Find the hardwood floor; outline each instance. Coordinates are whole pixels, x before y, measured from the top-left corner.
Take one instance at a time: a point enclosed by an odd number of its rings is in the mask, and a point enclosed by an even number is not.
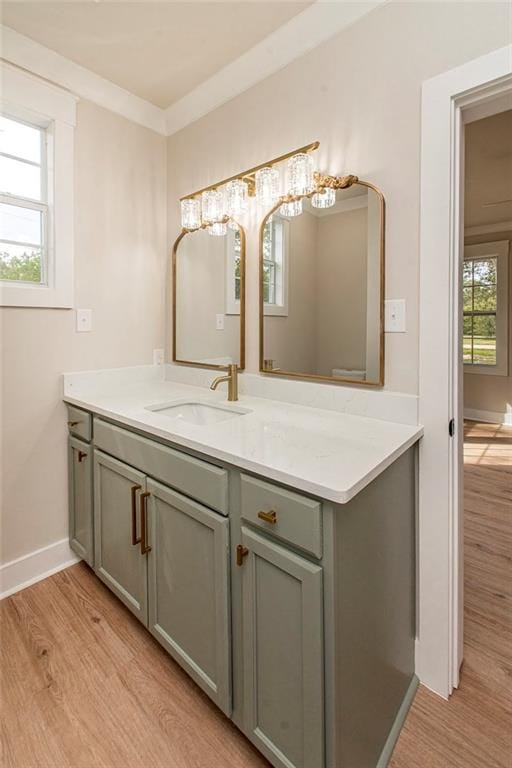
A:
[[[512,768],[512,428],[469,422],[465,423],[464,470],[465,610],[464,619],[464,658],[460,686],[447,703],[424,687],[420,687],[390,763],[391,768]]]
[[[0,602],[2,638],[2,679],[3,765],[7,768],[267,768],[268,763],[166,654],[141,625],[83,564],[79,564]],[[465,659],[460,688],[447,703],[424,688],[420,688],[390,764],[394,768],[512,768],[512,429],[467,423],[465,451],[465,579],[466,589]]]

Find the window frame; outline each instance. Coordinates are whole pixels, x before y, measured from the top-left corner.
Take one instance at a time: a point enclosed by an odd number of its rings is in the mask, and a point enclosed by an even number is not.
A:
[[[46,212],[43,236],[45,251],[43,282],[37,283],[5,280],[0,282],[0,306],[63,308],[73,308],[73,265],[74,253],[73,230],[73,191],[74,175],[73,171],[74,129],[76,121],[76,99],[74,95],[2,61],[1,70],[3,88],[0,103],[0,112],[7,117],[44,130],[46,151],[42,153],[41,169],[45,168]],[[1,194],[2,202],[40,209],[42,202],[24,198],[20,196]]]
[[[489,258],[496,258],[497,267],[496,278],[496,312],[489,312],[485,314],[495,314],[496,320],[496,365],[485,365],[462,362],[464,374],[508,376],[508,362],[509,332],[508,324],[509,286],[509,240],[464,246],[464,261],[477,261]],[[473,316],[472,313],[465,313],[463,307],[463,280],[461,280],[461,296],[462,320],[466,316]],[[462,329],[461,340],[462,345],[464,334]]]
[[[276,275],[275,284],[277,289],[278,280],[279,276],[281,281],[280,289],[282,300],[277,303],[272,303],[264,302],[263,307],[263,314],[266,316],[288,316],[288,287],[289,265],[289,220],[274,213],[270,223],[272,227],[279,222],[281,229],[281,265],[274,259],[271,261],[276,265],[274,268]],[[262,254],[262,266],[268,260],[264,259]],[[268,219],[265,226],[269,224]]]
[[[15,156],[0,152],[0,156],[9,157],[17,161],[39,166],[41,173],[40,183],[41,189],[40,200],[35,199],[0,191],[0,203],[27,209],[39,211],[42,215],[41,240],[41,280],[37,283],[29,281],[0,280],[0,287],[4,289],[13,286],[22,287],[47,287],[50,270],[50,264],[53,254],[52,229],[50,225],[50,210],[49,201],[51,192],[48,168],[52,164],[49,155],[49,148],[48,135],[49,125],[29,121],[2,108],[1,113],[3,117],[40,131],[41,139],[41,163],[37,164]],[[5,242],[15,245],[26,245],[34,246],[37,244],[21,243],[0,239],[0,242]]]

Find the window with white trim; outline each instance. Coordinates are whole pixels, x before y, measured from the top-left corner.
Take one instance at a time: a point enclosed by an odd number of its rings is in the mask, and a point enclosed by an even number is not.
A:
[[[0,280],[21,283],[45,284],[47,279],[48,244],[47,240],[48,224],[47,143],[46,129],[5,116],[0,116]]]
[[[463,358],[465,372],[504,375],[508,374],[508,271],[509,245],[508,240],[465,247],[463,277]]]
[[[73,148],[76,102],[76,96],[3,61],[0,65],[2,81],[0,109],[0,293],[2,306],[71,308],[73,303]]]
[[[262,242],[263,256],[263,287],[264,315],[288,315],[288,249],[289,227],[288,221],[279,215],[274,214],[267,221],[264,229]]]
[[[235,230],[228,228],[227,234],[225,239],[226,245],[226,314],[233,315],[240,315],[241,286],[241,233],[239,228]]]

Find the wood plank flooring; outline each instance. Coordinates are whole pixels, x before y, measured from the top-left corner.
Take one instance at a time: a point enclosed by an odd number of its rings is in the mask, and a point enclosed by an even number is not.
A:
[[[420,687],[390,763],[390,768],[512,768],[512,428],[467,421],[465,425],[464,467],[464,564],[465,568],[464,657],[460,685],[447,703],[424,687]]]
[[[2,765],[9,768],[264,768],[268,763],[166,654],[141,625],[83,564],[79,564],[0,602],[1,619]],[[465,660],[460,687],[448,703],[421,687],[389,765],[397,768],[512,768],[512,429],[467,424],[465,451],[465,519],[466,563]]]

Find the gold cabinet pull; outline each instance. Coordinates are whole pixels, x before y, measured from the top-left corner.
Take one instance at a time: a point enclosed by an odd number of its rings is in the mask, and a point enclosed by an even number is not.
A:
[[[68,427],[73,427],[78,425],[79,424],[84,423],[80,420],[76,420],[78,421],[67,421]]]
[[[259,511],[257,515],[259,519],[271,524],[277,524],[277,513],[273,510],[268,511]]]
[[[86,457],[87,459],[87,453],[80,450],[78,452],[78,462],[81,463]]]
[[[132,545],[137,545],[140,541],[140,537],[137,537],[137,510],[136,506],[137,502],[136,495],[139,490],[141,490],[141,485],[135,485],[131,487],[131,515],[132,537]]]
[[[146,499],[151,495],[149,492],[145,492],[140,495],[141,530],[141,536],[140,540],[141,546],[141,554],[144,555],[151,551],[151,546],[147,544],[147,510]]]
[[[236,562],[237,566],[242,566],[243,564],[244,559],[249,553],[249,552],[248,548],[244,547],[243,545],[239,544],[236,549]]]

